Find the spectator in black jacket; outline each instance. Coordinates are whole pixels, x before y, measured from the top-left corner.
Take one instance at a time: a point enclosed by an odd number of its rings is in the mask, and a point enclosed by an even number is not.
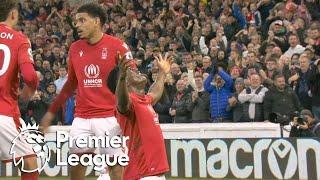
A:
[[[297,95],[298,96],[302,106],[306,109],[307,109],[311,110],[312,106],[312,100],[310,96],[309,95],[309,86],[308,82],[310,78],[311,75],[315,69],[316,68],[312,65],[310,65],[310,61],[307,55],[306,54],[302,54],[299,59],[300,65],[300,69],[298,72],[297,77],[298,77],[297,81],[297,85],[295,89],[295,91]]]
[[[44,101],[39,92],[38,90],[31,99],[28,104],[28,110],[31,111],[31,117],[29,121],[33,124],[40,124],[40,121],[44,114],[46,113],[48,106]]]
[[[191,121],[191,114],[187,107],[191,100],[190,94],[186,92],[186,85],[184,81],[182,80],[178,80],[178,81],[176,84],[177,92],[175,96],[171,107],[169,111],[170,115],[173,116],[173,122],[176,123],[190,123]]]
[[[305,109],[301,111],[300,115],[302,119],[302,122],[299,122],[298,117],[294,117],[293,121],[289,124],[291,125],[290,137],[320,137],[320,122],[315,120],[314,116],[310,110],[306,109]]]
[[[172,123],[172,118],[169,113],[169,110],[171,106],[171,102],[168,94],[166,88],[164,90],[161,98],[154,106],[155,111],[158,113],[159,117],[159,122],[162,123]]]
[[[195,78],[195,83],[196,89],[192,93],[191,99],[191,103],[188,104],[188,109],[191,113],[192,111],[192,122],[195,123],[209,123],[210,121],[209,105],[210,101],[210,94],[204,90],[203,83],[203,78],[201,75],[197,75]]]
[[[312,111],[314,115],[317,120],[320,120],[320,59],[318,59],[315,63],[317,66],[310,76],[309,81],[310,95],[312,99]]]
[[[300,102],[297,96],[292,89],[288,86],[286,86],[285,79],[286,78],[282,75],[277,75],[274,80],[275,87],[270,89],[266,94],[264,100],[264,116],[265,120],[269,121],[270,119],[269,118],[271,113],[275,113],[282,118],[277,118],[280,120],[286,122],[280,122],[278,123],[288,124],[290,120],[289,117],[291,117],[296,111],[300,111]]]
[[[235,88],[235,92],[228,100],[229,106],[228,104],[227,111],[232,111],[233,117],[233,122],[242,122],[244,121],[243,114],[243,105],[239,102],[238,97],[239,95],[243,90],[245,86],[244,83],[244,79],[240,77],[236,79],[234,84]]]

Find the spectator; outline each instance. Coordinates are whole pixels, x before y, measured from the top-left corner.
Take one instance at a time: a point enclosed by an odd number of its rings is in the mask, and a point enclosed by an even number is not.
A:
[[[163,93],[159,101],[153,106],[155,111],[158,113],[159,117],[159,122],[162,123],[172,123],[172,118],[169,112],[172,102],[173,97],[170,95],[176,93],[172,90],[173,88],[173,80],[171,76],[171,74],[167,74]],[[156,80],[156,77],[152,76],[153,80]],[[157,72],[158,74],[158,71]]]
[[[45,94],[44,92],[44,97],[43,99],[44,101],[48,106],[53,102],[57,95],[56,92],[56,87],[54,83],[52,82],[51,82],[47,85],[46,90]]]
[[[231,76],[233,80],[235,80],[239,77],[241,76],[241,69],[239,67],[235,66],[231,68],[230,73]]]
[[[244,121],[255,122],[259,122],[264,121],[263,103],[265,94],[268,90],[268,89],[261,84],[261,78],[258,74],[254,74],[250,76],[250,87],[248,87],[241,92],[238,97],[239,101],[243,104],[243,116]]]
[[[56,93],[59,94],[61,90],[67,79],[67,71],[66,67],[62,65],[61,67],[60,65],[59,72],[59,77],[58,79],[54,81],[54,83],[56,87]]]
[[[264,109],[264,116],[265,120],[269,121],[271,113],[275,113],[279,118],[277,123],[288,124],[290,120],[289,118],[293,116],[295,111],[300,111],[301,108],[300,105],[299,99],[293,90],[288,86],[286,86],[285,79],[286,78],[282,75],[277,75],[274,80],[274,84],[275,86],[268,91],[265,96],[264,101],[263,107]]]
[[[306,47],[301,46],[299,43],[299,39],[298,35],[294,34],[290,34],[289,37],[289,45],[290,45],[289,49],[283,54],[291,58],[292,55],[295,54],[302,54],[304,52],[305,48]]]
[[[286,36],[285,36],[287,31],[282,20],[276,20],[275,22],[271,24],[268,34],[268,41],[270,42],[274,42],[276,43],[279,48],[280,46],[281,51],[284,52],[288,49],[288,45]]]
[[[65,109],[64,113],[65,111],[63,118],[63,125],[72,125],[72,123],[74,118],[75,102],[75,95],[67,99],[66,103],[65,104]]]
[[[244,121],[243,112],[243,104],[239,102],[238,96],[243,90],[245,86],[244,85],[244,79],[240,77],[236,79],[234,84],[236,92],[231,95],[231,96],[228,100],[228,106],[227,111],[231,111],[232,113],[233,118],[233,122],[242,122]]]
[[[257,11],[257,7],[256,3],[250,3],[250,18],[246,20],[251,24],[255,24],[254,25],[259,28],[260,26],[261,28],[261,23],[262,23],[261,19],[261,15],[259,11],[258,9]]]
[[[191,121],[191,119],[190,112],[187,107],[191,100],[190,94],[188,93],[187,92],[186,85],[184,81],[182,80],[178,80],[176,84],[176,86],[177,92],[175,96],[171,107],[169,111],[170,114],[173,118],[173,122],[176,123],[190,123]]]
[[[298,96],[302,106],[306,109],[307,109],[311,110],[312,106],[312,101],[308,93],[309,91],[309,86],[308,82],[313,71],[314,71],[315,67],[312,65],[310,65],[310,61],[307,55],[306,54],[302,54],[299,59],[300,65],[300,71],[298,71],[297,78],[298,76],[297,83],[297,84],[295,88],[295,91]]]
[[[319,122],[320,120],[320,60],[319,58],[316,62],[315,60],[315,64],[317,67],[313,72],[310,77],[309,80],[309,85],[310,91],[309,96],[311,96],[312,100],[312,111],[315,117]]]
[[[169,112],[171,105],[170,97],[169,96],[165,89],[163,94],[161,98],[154,106],[155,111],[158,113],[159,117],[159,122],[162,123],[172,123],[172,119],[169,113]]]
[[[316,60],[317,57],[315,55],[315,51],[313,47],[309,45],[308,45],[305,50],[304,53],[305,54],[307,55],[311,62],[317,61]]]
[[[266,60],[266,71],[260,70],[260,72],[259,73],[262,78],[263,82],[264,85],[269,88],[273,86],[273,81],[276,75],[282,74],[280,73],[282,72],[278,69],[277,64],[276,56],[272,55]]]
[[[48,104],[43,101],[43,98],[41,92],[37,91],[31,99],[29,103],[28,104],[28,109],[30,113],[30,117],[31,115],[29,122],[32,124],[40,124],[40,121],[43,116],[46,112],[48,107]]]
[[[195,123],[209,123],[210,121],[209,104],[210,98],[210,94],[204,90],[203,83],[203,78],[201,75],[197,75],[195,78],[196,89],[192,92],[191,99],[191,103],[188,104],[188,109],[191,113],[192,111],[192,122]]]
[[[204,87],[206,91],[210,93],[210,106],[211,118],[213,122],[230,122],[231,120],[231,113],[227,112],[228,100],[232,92],[233,86],[233,81],[230,75],[228,74],[219,67],[219,69],[217,73],[215,72],[211,73],[207,79],[205,81]],[[217,70],[212,70],[215,71]]]
[[[301,111],[300,116],[300,117],[295,116],[292,121],[291,126],[290,137],[320,137],[320,122],[315,120],[314,116],[310,110],[306,109],[305,109]],[[303,121],[301,122],[298,121]]]
[[[180,79],[182,73],[180,68],[178,64],[174,63],[171,65],[171,73],[173,76],[173,77],[175,80],[176,81]]]
[[[204,56],[202,60],[202,66],[203,72],[210,73],[212,70],[211,65],[212,67],[212,62],[210,56]]]

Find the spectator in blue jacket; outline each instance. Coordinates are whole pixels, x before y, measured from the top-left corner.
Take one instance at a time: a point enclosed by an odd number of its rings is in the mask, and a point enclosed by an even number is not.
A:
[[[233,85],[233,81],[230,75],[224,71],[220,66],[217,70],[213,70],[213,72],[209,75],[204,84],[205,88],[206,91],[210,93],[210,105],[211,119],[215,122],[231,122],[232,118],[232,116],[231,112],[227,112],[228,100],[228,99],[232,94]]]

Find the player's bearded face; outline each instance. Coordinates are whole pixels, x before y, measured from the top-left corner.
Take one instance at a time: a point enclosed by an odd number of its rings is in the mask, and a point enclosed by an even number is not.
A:
[[[89,39],[91,37],[92,33],[96,28],[97,30],[96,23],[96,19],[91,17],[86,13],[77,13],[76,16],[76,25],[79,37],[82,39]]]
[[[128,72],[128,80],[129,84],[134,85],[146,85],[147,81],[147,77],[139,72],[138,70],[133,68],[129,68],[127,72]]]

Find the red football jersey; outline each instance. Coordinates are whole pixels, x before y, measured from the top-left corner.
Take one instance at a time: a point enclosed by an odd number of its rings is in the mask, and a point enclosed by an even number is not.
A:
[[[158,115],[154,110],[151,104],[152,102],[152,97],[148,95],[142,96],[137,95],[133,93],[130,93],[130,97],[131,103],[130,109],[126,116],[119,113],[117,118],[121,127],[124,136],[129,136],[129,140],[127,142],[128,152],[129,158],[129,162],[128,166],[124,167],[124,175],[123,179],[133,179],[131,180],[139,179],[143,177],[163,174],[169,171],[169,168],[164,141],[161,129],[159,124]]]
[[[115,95],[111,92],[107,86],[106,80],[110,73],[117,65],[116,55],[118,50],[122,56],[126,55],[128,59],[132,59],[132,55],[127,45],[119,39],[105,34],[100,41],[93,45],[89,44],[84,40],[77,41],[71,45],[69,52],[68,79],[55,101],[48,110],[51,112],[55,112],[73,92],[77,88],[76,95],[75,117],[88,118],[100,118],[114,116],[115,100]]]
[[[26,63],[33,64],[32,52],[29,40],[25,35],[10,28],[3,24],[0,24],[0,114],[5,115],[11,117],[19,117],[20,113],[18,105],[18,94],[19,82],[20,78],[19,75],[19,71],[22,65]],[[29,72],[36,77],[36,74],[33,67],[32,67]]]

